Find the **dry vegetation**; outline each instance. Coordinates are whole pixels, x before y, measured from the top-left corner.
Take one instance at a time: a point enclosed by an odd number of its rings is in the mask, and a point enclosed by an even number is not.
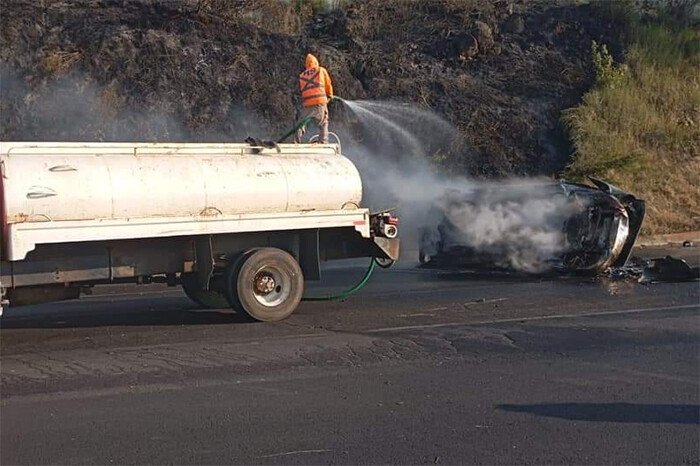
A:
[[[697,26],[683,23],[692,7],[700,11],[697,0],[626,0],[587,2],[575,0],[518,1],[502,0],[147,0],[43,0],[4,0],[0,17],[0,138],[38,140],[142,140],[235,141],[249,136],[273,137],[292,125],[300,105],[296,79],[307,52],[315,53],[331,72],[337,92],[346,99],[380,99],[407,102],[433,110],[454,124],[465,143],[429,154],[434,164],[444,171],[480,177],[544,175],[582,178],[592,174],[614,182],[648,201],[647,234],[696,228],[700,209],[700,37]],[[343,121],[342,107],[331,108],[332,125]],[[569,158],[572,140],[576,152]]]
[[[44,66],[47,73],[54,75],[59,75],[67,72],[68,71],[81,60],[82,56],[80,52],[76,51],[71,52],[60,50],[54,50],[56,51],[47,52],[44,61]]]
[[[646,200],[648,213],[643,233],[653,234],[696,229],[700,227],[700,30],[695,25],[666,22],[657,17],[654,21],[640,21],[632,24],[623,64],[615,63],[603,47],[593,46],[593,61],[596,66],[597,82],[593,89],[585,95],[581,104],[565,113],[565,122],[569,127],[576,151],[564,175],[576,178],[593,175],[610,181]]]
[[[294,123],[299,102],[296,80],[307,52],[315,53],[331,73],[339,94],[346,99],[387,99],[413,103],[434,110],[457,126],[467,144],[432,157],[444,170],[481,177],[557,174],[566,166],[568,143],[559,121],[561,111],[576,104],[592,82],[589,51],[591,40],[614,43],[614,28],[594,17],[589,6],[568,2],[520,2],[481,0],[324,1],[308,0],[104,0],[46,1],[4,0],[0,18],[0,70],[4,75],[0,100],[0,137],[4,139],[117,139],[240,140],[249,135],[264,138],[276,136]],[[340,122],[340,108],[331,109],[332,124]],[[329,2],[344,7],[329,12],[321,8]]]

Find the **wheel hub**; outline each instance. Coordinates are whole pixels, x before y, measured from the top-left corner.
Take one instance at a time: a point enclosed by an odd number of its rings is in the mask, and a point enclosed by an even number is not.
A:
[[[261,305],[268,307],[275,307],[285,302],[292,290],[291,285],[291,278],[282,270],[278,267],[270,265],[266,265],[257,271],[251,284],[252,291],[255,298]]]
[[[275,290],[276,284],[274,277],[270,274],[262,272],[258,274],[255,278],[255,287],[256,291],[260,294],[268,294]]]

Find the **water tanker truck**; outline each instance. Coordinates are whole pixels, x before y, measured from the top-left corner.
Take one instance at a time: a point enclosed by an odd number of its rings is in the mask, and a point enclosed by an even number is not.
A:
[[[303,297],[305,280],[320,280],[322,261],[364,256],[385,263],[398,259],[397,220],[388,213],[373,214],[362,206],[362,181],[356,168],[335,144],[281,144],[271,147],[246,144],[80,143],[54,143],[0,142],[0,211],[1,215],[0,280],[3,302],[10,307],[76,298],[94,285],[163,282],[173,286],[181,285],[188,296],[202,306],[212,308],[230,307],[260,321],[279,321],[294,312]]]

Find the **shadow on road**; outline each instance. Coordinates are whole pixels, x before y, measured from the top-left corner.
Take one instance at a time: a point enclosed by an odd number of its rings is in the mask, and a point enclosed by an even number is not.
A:
[[[588,284],[597,285],[601,277],[598,275],[590,273],[569,273],[554,271],[550,271],[539,273],[530,273],[514,271],[494,269],[442,268],[432,268],[436,280],[441,281],[467,281],[471,282],[478,281],[483,281],[493,283],[536,283],[545,281],[552,282],[558,282],[580,284]],[[432,270],[429,268],[423,268],[423,270]]]
[[[187,301],[187,308],[183,310],[182,299],[162,298],[156,302],[152,300],[136,301],[124,301],[117,303],[100,303],[100,310],[94,310],[91,303],[81,302],[76,306],[75,302],[72,309],[64,311],[57,305],[53,305],[60,308],[52,312],[23,312],[17,316],[9,312],[3,317],[0,328],[5,329],[74,328],[121,326],[174,326],[207,325],[246,323],[255,323],[245,316],[228,311],[206,310],[196,309]],[[41,309],[38,305],[35,309]]]
[[[537,404],[522,405],[510,404],[501,404],[496,406],[499,410],[511,412],[528,413],[540,416],[582,421],[604,422],[639,423],[655,423],[700,424],[700,406],[694,405],[646,404],[620,403],[568,403],[550,404]]]
[[[436,266],[419,265],[415,269],[423,271],[432,272],[438,280],[452,281],[469,280],[480,280],[500,282],[536,282],[544,280],[554,280],[570,278],[572,275],[567,275],[553,271],[549,271],[541,273],[529,273],[506,269],[502,269],[493,267],[455,266],[446,266],[442,267]]]

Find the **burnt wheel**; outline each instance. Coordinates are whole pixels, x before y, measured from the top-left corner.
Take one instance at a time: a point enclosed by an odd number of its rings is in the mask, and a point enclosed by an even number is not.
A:
[[[418,259],[420,264],[426,264],[426,263],[430,262],[431,258],[429,254],[423,249],[421,248],[419,251]]]
[[[238,310],[242,310],[252,318],[259,321],[277,321],[285,319],[295,311],[301,300],[304,289],[304,283],[302,271],[296,259],[288,253],[282,250],[274,248],[261,248],[245,253],[240,260],[226,271],[225,294],[231,307]]]

